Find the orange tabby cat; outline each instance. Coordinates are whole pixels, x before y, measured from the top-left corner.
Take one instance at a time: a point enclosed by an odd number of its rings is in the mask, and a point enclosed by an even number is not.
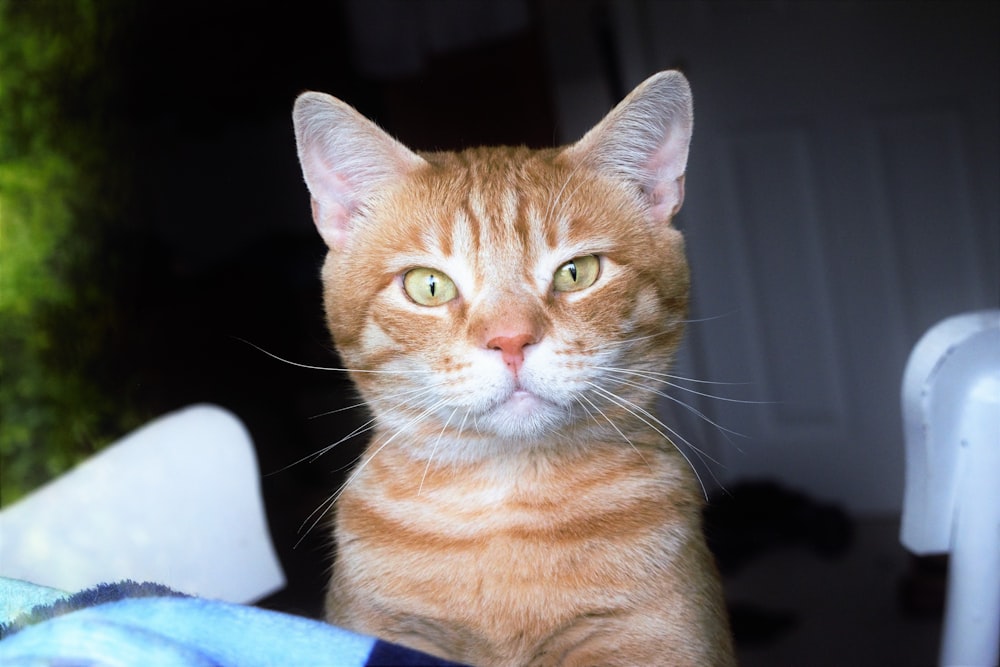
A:
[[[670,223],[681,205],[692,119],[691,94],[682,74],[663,71],[644,82],[576,144],[560,149],[478,148],[456,153],[414,154],[335,97],[312,92],[299,96],[293,113],[299,154],[317,226],[329,249],[323,275],[327,318],[335,343],[375,418],[373,439],[336,503],[337,558],[326,603],[329,622],[454,660],[475,665],[726,665],[733,661],[720,585],[700,529],[701,494],[688,465],[653,416],[657,374],[666,370],[682,334],[690,284],[681,235]]]

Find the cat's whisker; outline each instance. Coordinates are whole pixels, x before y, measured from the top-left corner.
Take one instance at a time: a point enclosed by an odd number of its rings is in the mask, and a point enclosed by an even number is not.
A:
[[[268,474],[268,476],[283,472],[294,466],[307,461],[311,463],[338,446],[357,436],[367,432],[374,428],[377,420],[372,418],[333,444],[328,445],[281,468]],[[386,398],[397,398],[405,396],[428,394],[438,385],[427,387],[422,387],[391,395]],[[363,403],[327,412],[317,416],[323,416],[350,409],[368,406]],[[400,402],[395,409],[405,406],[406,402]]]
[[[613,373],[623,375],[634,376],[669,386],[673,388],[715,400],[750,405],[766,404],[766,402],[731,398],[694,390],[663,379],[668,378],[692,383],[725,386],[743,386],[751,383],[740,383],[700,380],[667,373],[608,367],[594,367]],[[647,391],[667,399],[682,407],[695,415],[718,430],[729,444],[739,452],[743,452],[742,448],[730,438],[728,434],[742,438],[749,438],[746,434],[738,432],[723,426],[710,418],[704,413],[688,403],[670,394],[636,382],[627,381],[622,378],[608,377],[607,379]]]
[[[647,410],[592,382],[586,382],[599,393],[640,420],[660,435],[668,442],[672,444],[674,448],[684,459],[694,474],[702,490],[704,497],[708,499],[707,489],[692,461],[682,449],[672,440],[671,435],[677,438],[699,456],[704,461],[706,457],[715,463],[720,464],[715,459],[695,446],[673,429],[666,425]],[[664,432],[660,427],[668,431],[670,435]]]
[[[667,425],[647,409],[607,389],[593,383],[587,382],[605,396],[641,420],[677,447],[672,438],[677,438],[691,450],[696,453],[704,463],[706,459],[717,465],[722,465],[722,463],[692,443],[674,429]],[[669,434],[662,432],[660,428],[665,429]]]
[[[457,439],[461,440],[461,435],[464,429],[465,424],[468,418],[472,408],[467,408],[464,416],[462,421],[459,426],[458,434],[457,435]]]
[[[376,423],[376,419],[372,418],[343,438],[332,444],[324,447],[305,458],[312,464],[325,454],[332,450],[339,445],[359,435],[366,433],[374,428]]]
[[[635,343],[656,338],[674,333],[674,332],[668,329],[644,335],[631,337],[612,341],[602,341],[599,346],[595,346],[589,351],[596,352],[610,348],[630,346]]]
[[[302,533],[298,541],[294,544],[293,548],[297,548],[312,530],[334,505],[349,482],[354,478],[353,474],[348,480],[341,484],[335,492],[329,496],[314,509],[305,519],[299,527],[299,532]],[[359,456],[356,460],[362,460]]]
[[[291,361],[269,351],[245,339],[238,337],[234,338],[256,349],[266,355],[278,361],[296,367],[310,370],[329,371],[349,373],[393,374],[398,375],[427,374],[432,374],[433,370],[420,370],[416,369],[394,370],[354,369],[347,368],[329,367],[312,365]]]
[[[439,388],[446,385],[446,382],[442,381],[429,385],[422,385],[415,388],[393,394],[388,394],[383,398],[388,399],[396,399],[406,397],[409,399],[421,399],[426,396],[431,395]],[[420,401],[408,400],[401,400],[393,407],[387,411],[391,412],[406,407],[420,407]]]
[[[747,438],[746,435],[725,427],[717,423],[695,407],[669,394],[644,385],[639,383],[619,378],[608,378],[608,380],[647,391],[667,399],[686,409],[721,432],[726,441],[738,451],[742,453],[742,449],[727,436],[727,433],[738,437]]]
[[[725,387],[732,386],[749,386],[753,383],[747,382],[739,382],[725,381],[707,380],[692,378],[675,374],[650,371],[640,371],[647,374],[647,379],[653,379],[651,376],[663,377],[682,382],[705,385]]]
[[[675,378],[669,374],[650,371],[641,371],[637,370],[595,366],[597,369],[625,375],[632,375],[640,377],[672,387],[679,390],[715,400],[741,404],[758,405],[765,405],[770,402],[743,399],[739,399],[702,392],[670,381],[664,378]],[[706,383],[710,383],[707,381],[690,380],[686,378],[680,378],[684,381]]]
[[[312,420],[351,410],[368,407],[366,402],[362,401],[361,402],[327,411],[322,412],[308,417],[309,420]]]
[[[637,454],[646,466],[652,471],[652,468],[649,463],[638,448],[634,444],[604,411],[585,396],[582,396],[582,399],[587,401],[608,423],[630,446]],[[591,413],[594,417],[596,422],[596,417]]]
[[[265,477],[273,476],[282,473],[295,466],[305,462],[313,463],[322,456],[336,447],[374,428],[376,420],[373,418],[368,421],[337,441],[305,456],[276,470],[266,474]]]
[[[667,393],[636,382],[619,378],[607,378],[615,382],[647,391],[667,399],[682,407],[725,434],[729,434],[743,438],[749,438],[747,435],[723,426],[710,418],[704,413],[693,406],[678,398]]]
[[[368,408],[369,404],[366,401],[362,400],[359,402],[351,405],[338,408],[313,415],[309,419],[316,419],[351,410],[361,408]],[[422,386],[397,393],[384,396],[385,399],[395,399],[401,397],[424,393],[433,388],[444,385],[443,382],[430,387],[426,386]]]
[[[722,386],[748,386],[753,383],[747,382],[714,381],[690,378],[672,373],[645,370],[641,371],[633,369],[624,369],[613,367],[607,367],[595,366],[595,368],[616,372],[623,373],[642,374],[649,379],[654,379],[662,377],[689,383]]]
[[[386,440],[375,448],[368,457],[358,457],[354,462],[364,459],[353,469],[348,477],[332,495],[324,501],[306,517],[299,528],[300,532],[305,529],[304,533],[295,544],[296,548],[302,542],[337,502],[344,491],[364,470],[373,459],[398,436],[408,430],[410,426],[418,422],[446,402],[442,399],[433,403],[414,417],[410,419]],[[311,456],[314,460],[348,438],[344,438],[320,452]],[[361,432],[362,428],[366,431],[374,427],[375,419],[373,419],[355,431]],[[421,388],[419,392],[411,393],[424,394],[431,393],[435,386]],[[371,443],[367,449],[372,450]]]
[[[635,343],[668,335],[673,335],[677,333],[673,327],[668,327],[652,333],[640,336],[636,336],[613,341],[602,341],[599,346],[595,346],[587,350],[590,352],[597,352],[611,348],[628,346]],[[725,314],[695,319],[686,319],[676,320],[674,324],[693,324],[706,322],[729,317],[738,311],[733,310]]]
[[[299,531],[302,535],[292,548],[297,548],[323,518],[333,507],[339,499],[343,492],[349,485],[360,473],[360,471],[389,443],[387,442],[381,445],[369,456],[359,464],[345,482],[338,487],[337,491],[326,499],[309,514],[300,526]],[[361,460],[361,457],[355,460]]]
[[[734,309],[724,313],[717,315],[694,319],[686,319],[682,321],[685,324],[695,324],[724,319],[732,316],[739,312],[739,309]]]
[[[593,411],[584,404],[582,399],[577,395],[573,395],[573,399],[579,404],[585,413],[599,425],[601,424],[600,419],[599,421]]]
[[[339,487],[337,491],[320,504],[303,522],[300,528],[300,532],[308,524],[302,536],[296,543],[295,548],[302,542],[336,503],[347,488],[364,470],[367,466],[381,451],[395,440],[398,436],[407,431],[410,427],[445,402],[444,400],[440,400],[426,409],[419,415],[411,419],[391,436],[379,445],[353,469],[346,481]]]
[[[600,345],[589,349],[590,352],[597,352],[611,348],[628,346],[641,341],[657,338],[663,336],[676,334],[675,327],[668,327],[652,333],[640,336],[636,336],[614,341],[602,341]],[[686,319],[676,320],[675,324],[682,325],[702,323],[719,319],[723,319],[731,316],[738,311],[734,310],[724,314],[695,319]],[[693,382],[699,382],[696,380],[690,380]]]
[[[431,464],[438,447],[451,421],[451,420],[459,409],[457,406],[451,413],[445,422],[434,444],[428,457],[427,462],[422,475],[418,489],[417,496],[421,495],[423,486]]]
[[[722,426],[711,419],[701,411],[689,404],[668,393],[640,383],[618,377],[607,377],[606,379],[620,384],[637,388],[641,390],[649,392],[667,399],[679,405],[697,416],[719,430],[740,437],[749,437],[746,435]]]

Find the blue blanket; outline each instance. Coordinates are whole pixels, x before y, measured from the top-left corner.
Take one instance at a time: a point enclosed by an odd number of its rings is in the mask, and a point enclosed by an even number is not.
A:
[[[447,666],[453,663],[309,619],[251,607],[184,596],[159,585],[128,582],[105,584],[71,595],[16,580],[0,579],[0,665],[6,667],[51,665],[142,665],[146,667],[248,667],[299,666],[361,667],[371,665],[410,665]]]

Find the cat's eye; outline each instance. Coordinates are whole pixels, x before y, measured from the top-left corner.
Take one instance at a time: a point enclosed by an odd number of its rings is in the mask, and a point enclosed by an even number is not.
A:
[[[598,277],[600,270],[600,261],[596,255],[585,255],[576,257],[560,266],[555,272],[553,280],[553,289],[558,292],[568,292],[582,290],[594,284]]]
[[[437,270],[426,268],[416,268],[407,272],[403,278],[403,286],[406,293],[415,303],[425,306],[437,306],[442,305],[456,298],[458,294],[455,284],[447,275]]]

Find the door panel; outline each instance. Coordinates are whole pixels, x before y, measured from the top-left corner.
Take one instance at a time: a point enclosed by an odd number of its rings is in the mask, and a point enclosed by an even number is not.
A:
[[[767,476],[862,513],[898,512],[902,501],[903,453],[899,390],[908,351],[930,325],[955,313],[1000,305],[1000,238],[997,199],[1000,186],[997,15],[990,3],[869,3],[645,2],[612,2],[618,56],[626,88],[656,70],[683,64],[695,92],[696,119],[685,206],[677,222],[685,230],[693,272],[693,319],[679,367],[699,379],[747,384],[690,386],[701,391],[757,403],[729,402],[687,392],[673,392],[717,424],[747,435],[745,439],[721,431],[671,401],[664,401],[664,416],[719,462],[706,466],[722,481]]]

